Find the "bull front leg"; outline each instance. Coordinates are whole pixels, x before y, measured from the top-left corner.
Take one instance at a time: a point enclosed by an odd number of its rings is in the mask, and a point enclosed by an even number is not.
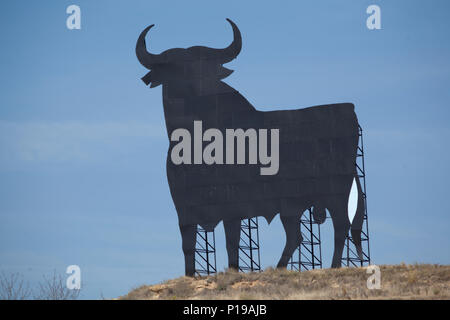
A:
[[[226,246],[228,257],[228,265],[230,269],[238,270],[239,266],[239,248],[240,234],[241,220],[237,219],[235,220],[223,221],[224,225],[225,234],[226,240]]]
[[[180,226],[180,230],[182,239],[182,249],[184,254],[185,262],[185,276],[195,276],[195,253],[196,235],[197,225],[189,225],[187,226]]]

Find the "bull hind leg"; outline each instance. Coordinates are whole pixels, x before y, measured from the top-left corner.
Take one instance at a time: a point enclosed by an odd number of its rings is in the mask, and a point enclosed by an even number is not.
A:
[[[228,257],[228,265],[230,269],[238,270],[239,264],[239,250],[240,232],[241,222],[238,218],[237,220],[223,221],[224,225],[225,234],[226,240],[226,246]]]
[[[300,244],[302,240],[299,223],[299,215],[285,216],[279,215],[286,234],[286,243],[281,257],[277,265],[277,268],[286,268],[289,260],[291,258],[294,251]]]
[[[331,268],[340,268],[341,266],[343,249],[345,244],[345,241],[349,231],[350,227],[350,223],[348,218],[347,209],[347,204],[344,198],[343,200],[339,201],[339,204],[330,209],[330,213],[333,221],[334,233],[334,250]]]
[[[195,276],[195,253],[196,235],[197,225],[189,225],[187,226],[180,226],[180,230],[182,239],[182,249],[184,254],[185,262],[185,276]]]

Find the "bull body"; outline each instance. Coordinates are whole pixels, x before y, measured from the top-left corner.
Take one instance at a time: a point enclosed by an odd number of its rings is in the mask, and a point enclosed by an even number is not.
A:
[[[149,28],[141,34],[136,50],[141,62],[155,70],[143,77],[145,83],[162,84],[164,112],[169,140],[172,132],[180,127],[186,129],[193,135],[193,121],[202,121],[203,129],[216,128],[223,132],[227,129],[279,129],[279,171],[275,176],[260,175],[259,166],[247,164],[237,165],[211,164],[174,164],[169,155],[175,143],[170,142],[167,160],[167,175],[171,194],[178,214],[185,258],[186,275],[193,275],[195,268],[194,256],[196,229],[198,225],[211,232],[220,221],[224,223],[229,264],[231,268],[238,268],[238,253],[241,219],[263,216],[270,223],[278,212],[286,232],[286,245],[277,267],[285,267],[301,239],[298,221],[304,211],[313,206],[316,218],[329,209],[335,232],[335,248],[332,265],[339,268],[345,239],[350,227],[360,255],[361,249],[359,238],[362,224],[364,201],[355,167],[358,142],[358,123],[353,104],[348,103],[318,106],[302,109],[266,112],[258,111],[237,91],[220,80],[232,71],[222,67],[223,61],[227,62],[230,55],[240,51],[239,30],[230,20],[233,28],[235,40],[224,52],[208,51],[203,47],[194,47],[187,49],[171,49],[162,57],[150,57],[159,60],[152,64],[143,58],[141,50],[145,43],[144,37]],[[351,225],[347,213],[348,198],[354,178],[359,192],[357,213]]]

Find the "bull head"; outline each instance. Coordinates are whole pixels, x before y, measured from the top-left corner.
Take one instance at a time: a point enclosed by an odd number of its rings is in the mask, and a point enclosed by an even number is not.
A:
[[[143,30],[137,41],[136,48],[136,54],[139,61],[142,65],[151,71],[141,78],[145,84],[152,88],[171,81],[184,82],[199,80],[215,81],[223,79],[230,75],[233,71],[221,66],[231,61],[239,54],[242,46],[242,41],[240,32],[236,25],[229,19],[227,19],[233,30],[234,40],[228,47],[221,49],[217,49],[200,46],[196,46],[185,49],[177,48],[167,50],[159,54],[153,54],[147,51],[145,37],[154,24]]]

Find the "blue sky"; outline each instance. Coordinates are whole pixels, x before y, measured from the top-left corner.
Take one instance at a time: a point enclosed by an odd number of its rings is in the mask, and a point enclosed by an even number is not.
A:
[[[196,45],[223,47],[231,41],[232,33],[224,18],[230,18],[241,28],[243,48],[239,57],[226,66],[236,71],[225,81],[241,92],[256,108],[263,110],[291,109],[338,102],[353,102],[365,136],[368,203],[372,260],[377,264],[424,262],[450,264],[449,207],[447,200],[450,156],[449,149],[450,55],[448,1],[258,1],[73,1],[7,1],[0,12],[1,35],[0,112],[0,270],[23,273],[32,285],[53,270],[63,273],[68,265],[77,264],[82,268],[83,298],[116,297],[141,284],[158,282],[182,275],[184,267],[176,214],[169,192],[165,171],[167,147],[160,87],[149,90],[139,79],[147,72],[137,61],[134,52],[136,39],[143,28],[154,22],[148,43],[153,52]],[[264,220],[260,224],[263,267],[275,265],[284,246],[284,233],[277,217],[269,227]],[[82,30],[67,30],[65,10],[71,3],[81,6]],[[371,31],[366,28],[366,8],[373,3],[381,7],[382,29]],[[332,227],[329,221],[322,229],[324,263],[329,267],[332,253]],[[223,269],[226,263],[223,228],[220,224],[216,232],[218,268]]]

